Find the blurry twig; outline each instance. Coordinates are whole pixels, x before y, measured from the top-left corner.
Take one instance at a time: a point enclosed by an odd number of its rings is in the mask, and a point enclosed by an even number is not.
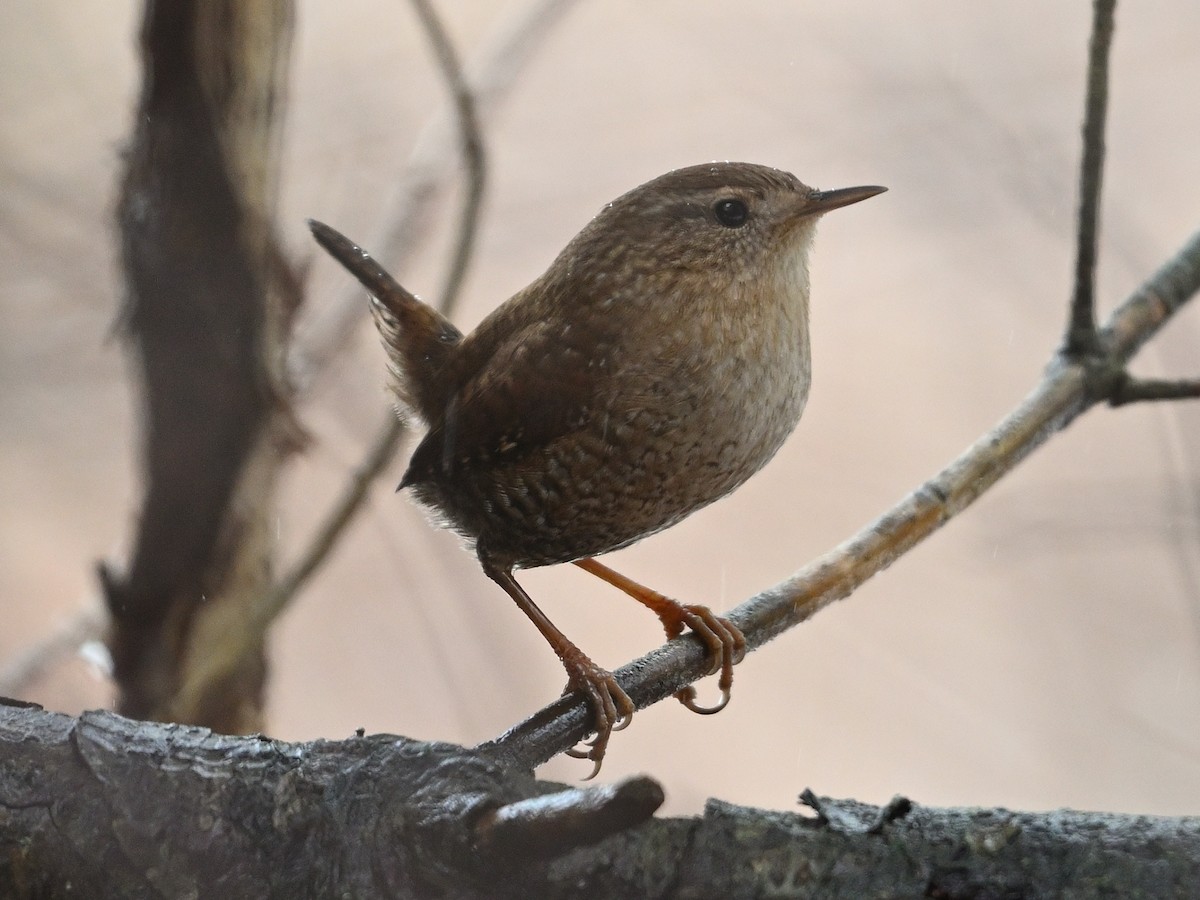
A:
[[[0,696],[17,697],[66,658],[77,652],[82,645],[89,641],[98,640],[103,636],[105,617],[99,608],[88,608],[80,611],[60,625],[58,629],[36,644],[23,650],[0,671]]]
[[[265,633],[269,625],[323,562],[360,509],[373,483],[393,457],[405,427],[395,412],[389,411],[385,425],[380,430],[362,463],[351,477],[343,493],[328,513],[304,552],[256,611],[255,620],[252,627]]]
[[[447,163],[456,144],[461,144],[461,129],[456,137],[451,116],[442,111],[431,118],[419,134],[405,168],[392,212],[381,236],[367,244],[380,262],[409,257],[428,235],[424,214],[451,173]],[[477,117],[492,113],[506,96],[517,76],[554,25],[579,0],[533,0],[521,13],[503,25],[475,64],[469,65],[462,84],[473,98]],[[290,366],[300,390],[309,389],[329,365],[362,321],[361,289],[354,286],[330,306],[330,311],[308,329],[303,339],[294,345]],[[454,106],[461,106],[456,88]]]
[[[411,0],[433,45],[442,74],[451,90],[459,127],[460,150],[467,169],[468,183],[460,216],[458,235],[438,305],[440,311],[448,318],[452,316],[475,244],[480,209],[486,182],[486,156],[473,96],[464,78],[460,64],[447,34],[428,0]]]
[[[486,184],[486,155],[473,97],[463,75],[460,63],[443,25],[428,0],[411,0],[435,50],[441,72],[453,94],[459,132],[460,149],[467,172],[467,188],[460,216],[455,248],[438,308],[449,317],[457,301],[475,243],[482,200]],[[280,582],[260,611],[263,630],[275,618],[331,551],[368,496],[368,489],[394,456],[405,427],[393,410],[389,410],[365,459],[293,568]]]

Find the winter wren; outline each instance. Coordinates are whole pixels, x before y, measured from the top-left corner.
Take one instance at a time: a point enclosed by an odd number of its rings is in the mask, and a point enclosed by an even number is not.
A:
[[[568,674],[567,691],[582,691],[593,710],[595,738],[573,754],[591,759],[598,772],[611,732],[627,725],[636,707],[618,683],[557,629],[513,577],[514,569],[572,562],[623,590],[656,612],[670,638],[690,627],[705,645],[723,697],[715,708],[696,707],[692,687],[679,692],[678,699],[697,712],[716,712],[728,702],[733,666],[745,653],[745,641],[738,629],[703,606],[679,604],[604,567],[592,557],[624,547],[661,530],[734,490],[767,463],[799,422],[810,386],[807,258],[819,215],[885,191],[873,185],[820,192],[780,170],[745,163],[713,163],[676,170],[643,184],[609,204],[568,244],[546,272],[495,310],[465,338],[450,322],[395,282],[369,255],[327,225],[310,221],[316,240],[368,288],[402,412],[428,426],[400,483],[473,545],[485,572],[511,596],[558,654]]]

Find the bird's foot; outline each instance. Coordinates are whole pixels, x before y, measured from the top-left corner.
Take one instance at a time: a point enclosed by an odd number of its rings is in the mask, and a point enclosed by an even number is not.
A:
[[[564,693],[579,692],[585,696],[592,710],[594,737],[580,747],[567,750],[567,755],[580,759],[587,759],[593,762],[593,771],[583,780],[589,780],[595,777],[600,770],[612,732],[621,730],[628,726],[636,709],[632,701],[618,683],[612,673],[599,667],[581,653],[578,658],[563,660],[569,679]]]
[[[685,627],[691,629],[704,644],[710,666],[706,674],[721,673],[718,682],[721,698],[716,705],[709,707],[701,706],[696,703],[697,692],[693,686],[684,687],[674,695],[688,709],[699,714],[709,715],[721,711],[729,702],[733,677],[733,666],[744,658],[746,651],[746,642],[743,632],[728,620],[713,613],[707,606],[675,603],[676,609],[666,614],[660,613],[668,639],[681,635]]]

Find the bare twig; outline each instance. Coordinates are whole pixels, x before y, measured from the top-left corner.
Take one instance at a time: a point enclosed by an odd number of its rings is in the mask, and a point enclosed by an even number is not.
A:
[[[1094,294],[1099,211],[1105,150],[1104,135],[1108,88],[1108,59],[1114,27],[1115,0],[1094,0],[1093,25],[1089,51],[1084,121],[1082,129],[1083,149],[1080,171],[1080,185],[1074,289],[1064,351],[1074,357],[1096,353],[1099,349],[1096,327]]]
[[[442,110],[422,128],[404,170],[393,209],[381,236],[367,243],[380,261],[410,257],[428,236],[429,229],[423,227],[425,211],[432,205],[451,172],[447,162],[460,139],[452,128],[452,117]],[[491,115],[507,96],[523,66],[528,63],[554,25],[579,0],[534,0],[517,16],[503,25],[475,64],[468,66],[467,84],[474,99],[477,117]],[[353,288],[343,294],[293,348],[289,365],[301,390],[310,389],[362,321],[360,290]]]
[[[301,556],[256,610],[253,620],[248,625],[249,629],[265,634],[268,627],[321,565],[361,508],[372,485],[395,455],[395,450],[404,431],[403,423],[393,411],[389,411],[384,425],[379,431],[364,460],[352,475],[343,493],[330,510]]]
[[[727,616],[742,631],[750,649],[755,649],[856,589],[967,507],[1039,445],[1106,396],[1088,381],[1106,375],[1102,368],[1087,367],[1060,352],[1035,390],[1009,415],[939,473],[847,541],[806,566],[789,579],[744,602]],[[1200,231],[1111,316],[1102,336],[1110,364],[1124,363],[1200,288]],[[565,696],[483,747],[508,763],[532,767],[573,746],[591,727],[591,708],[576,694]],[[672,641],[614,673],[639,709],[662,700],[706,674],[707,658],[700,642],[690,635]]]
[[[1119,406],[1134,402],[1166,400],[1191,399],[1200,398],[1200,379],[1163,380],[1157,379],[1138,379],[1128,378],[1121,381],[1109,400],[1111,405]]]
[[[451,90],[459,127],[460,149],[467,169],[468,183],[459,221],[459,231],[438,306],[439,311],[450,318],[459,295],[475,243],[480,208],[486,183],[486,156],[473,96],[464,78],[460,63],[443,25],[428,0],[411,0],[433,45],[442,74]]]
[[[51,669],[76,652],[86,642],[100,639],[103,635],[104,617],[99,608],[82,609],[60,625],[56,630],[36,644],[25,649],[13,659],[8,662],[0,673],[0,696],[15,697],[23,693],[34,682],[46,675]]]

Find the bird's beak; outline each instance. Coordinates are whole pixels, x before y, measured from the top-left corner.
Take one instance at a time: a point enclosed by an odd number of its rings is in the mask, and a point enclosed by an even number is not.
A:
[[[886,191],[887,187],[870,185],[850,187],[823,191],[815,189],[809,196],[803,212],[807,215],[822,214],[831,210],[853,204],[877,195]]]

